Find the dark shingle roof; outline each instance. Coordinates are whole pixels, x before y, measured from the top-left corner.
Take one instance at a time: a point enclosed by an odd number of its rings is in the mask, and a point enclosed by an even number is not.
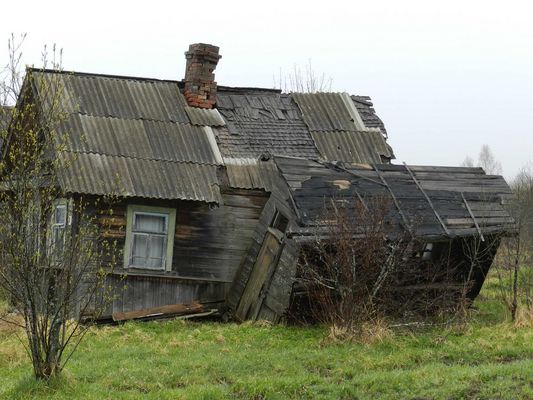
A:
[[[510,188],[501,176],[486,175],[481,168],[405,166],[387,164],[364,168],[286,157],[276,157],[275,161],[291,192],[300,217],[302,227],[320,227],[325,205],[325,199],[332,199],[350,207],[360,195],[368,203],[373,198],[392,198],[391,192],[398,203],[398,208],[392,200],[388,220],[397,226],[407,223],[417,236],[431,238],[450,237],[479,234],[467,207],[467,202],[483,234],[512,231],[515,223],[502,204],[511,194]],[[445,226],[441,224],[435,212],[439,215]]]
[[[316,158],[320,156],[296,105],[291,99],[289,95],[274,92],[266,93],[227,94],[222,91],[217,94],[218,101],[217,106],[227,123],[227,129],[217,129],[217,135],[218,143],[223,157],[250,158],[256,158],[265,153],[280,155],[287,155],[311,158]]]

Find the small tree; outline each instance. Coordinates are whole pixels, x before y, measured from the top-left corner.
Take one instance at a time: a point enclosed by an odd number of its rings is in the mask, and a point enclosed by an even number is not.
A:
[[[62,125],[67,116],[62,107],[62,102],[67,94],[58,74],[50,76],[28,68],[25,77],[20,68],[20,44],[12,37],[9,43],[9,62],[4,71],[1,98],[4,104],[16,101],[16,107],[10,110],[10,124],[1,131],[3,144],[0,165],[1,190],[0,195],[0,244],[1,248],[0,287],[7,294],[12,313],[0,315],[3,320],[18,325],[24,329],[27,338],[26,347],[31,358],[35,377],[48,378],[59,373],[74,351],[89,327],[80,323],[89,312],[93,317],[102,311],[109,297],[109,289],[106,285],[106,273],[114,264],[114,243],[99,241],[99,227],[95,222],[98,213],[92,212],[101,205],[68,194],[61,189],[58,173],[69,166],[65,153],[69,138]],[[46,49],[43,55],[43,67],[61,68],[61,53],[54,50],[50,61]]]
[[[519,306],[523,305],[529,311],[533,306],[533,270],[532,266],[533,260],[533,173],[530,165],[523,167],[511,183],[514,195],[508,206],[509,210],[515,221],[517,228],[517,234],[512,237],[505,238],[497,258],[497,266],[496,271],[499,283],[499,293],[501,298],[506,305],[511,315],[512,321],[516,320]]]
[[[475,163],[473,158],[467,155],[461,164],[461,166],[467,167],[475,167],[475,166],[483,168],[486,173],[490,175],[500,175],[502,172],[502,166],[500,162],[496,159],[490,148],[487,144],[482,145],[479,155],[477,163]]]

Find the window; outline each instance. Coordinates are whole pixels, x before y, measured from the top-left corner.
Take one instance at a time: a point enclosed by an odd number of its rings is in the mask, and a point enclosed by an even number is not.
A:
[[[276,229],[283,233],[286,231],[288,224],[289,220],[278,211],[276,211],[275,215],[271,224],[271,227]]]
[[[155,270],[170,270],[172,262],[172,253],[175,225],[175,209],[133,205],[128,207],[127,228],[124,264],[125,268],[141,268]]]
[[[54,203],[52,217],[51,216],[50,245],[50,250],[53,254],[55,256],[61,255],[64,249],[65,237],[65,232],[68,222],[68,214],[67,199],[59,199]]]

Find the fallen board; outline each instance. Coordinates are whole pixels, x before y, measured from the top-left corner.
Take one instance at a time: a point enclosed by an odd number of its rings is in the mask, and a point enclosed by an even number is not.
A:
[[[184,315],[200,313],[204,313],[209,310],[199,303],[193,303],[189,304],[181,304],[167,305],[153,308],[138,310],[127,312],[121,312],[113,313],[112,316],[113,321],[117,322],[137,319],[141,319],[161,317],[181,316]]]

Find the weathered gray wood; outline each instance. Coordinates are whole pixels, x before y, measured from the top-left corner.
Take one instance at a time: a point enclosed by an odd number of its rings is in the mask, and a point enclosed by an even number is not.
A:
[[[465,205],[472,219],[479,234],[482,241],[484,241],[485,240],[482,232],[472,211],[466,199],[463,194],[462,192],[461,194],[462,198]]]
[[[428,203],[428,204],[434,213],[436,217],[444,231],[446,235],[449,235],[449,232],[445,224],[441,218],[439,214],[435,208],[431,200],[420,184],[416,178],[414,174],[407,165],[405,162],[404,165],[407,171],[410,175],[413,180],[424,196]]]

